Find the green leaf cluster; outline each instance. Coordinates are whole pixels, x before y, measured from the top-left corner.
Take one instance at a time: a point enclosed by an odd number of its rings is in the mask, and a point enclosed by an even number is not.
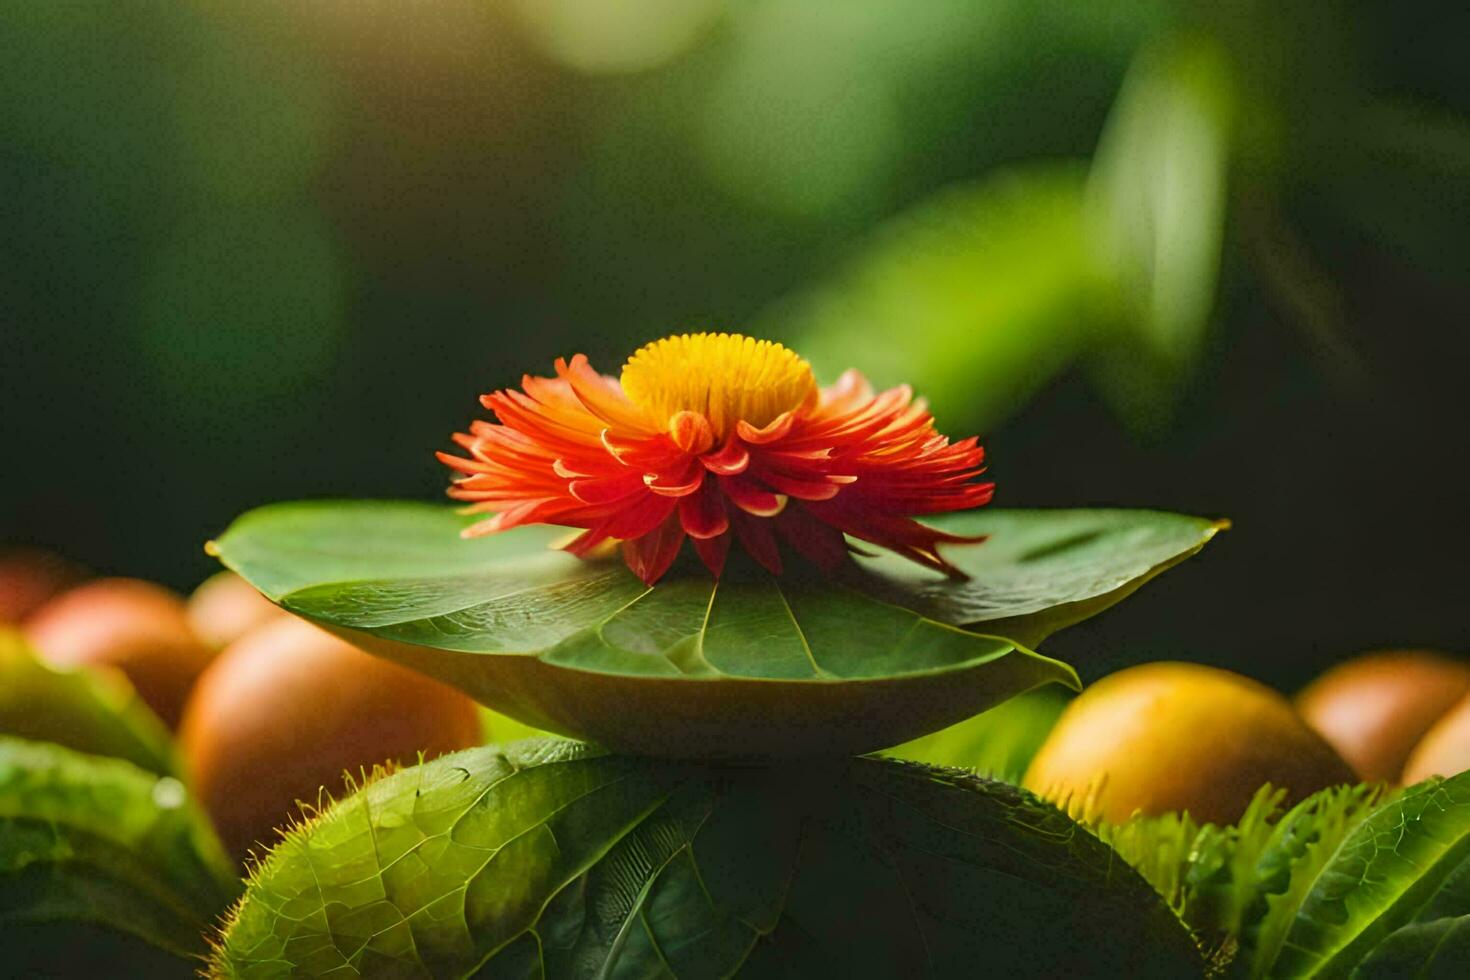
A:
[[[1263,787],[1240,824],[1232,827],[1197,826],[1186,815],[1142,816],[1120,826],[1101,826],[1097,832],[1157,888],[1206,946],[1219,950],[1232,976],[1259,978],[1453,976],[1463,975],[1470,918],[1470,776],[1470,772],[1445,780],[1437,779],[1391,794],[1374,785],[1334,788],[1314,795],[1283,814],[1280,793]]]

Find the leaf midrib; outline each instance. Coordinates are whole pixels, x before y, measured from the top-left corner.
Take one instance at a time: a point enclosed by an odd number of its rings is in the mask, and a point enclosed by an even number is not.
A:
[[[1359,949],[1366,943],[1373,942],[1384,937],[1370,938],[1378,923],[1392,919],[1406,902],[1412,903],[1409,914],[1398,925],[1406,924],[1413,919],[1413,912],[1425,905],[1449,872],[1441,870],[1448,861],[1451,871],[1460,865],[1470,852],[1470,830],[1463,830],[1453,844],[1445,849],[1431,862],[1426,870],[1416,875],[1409,884],[1395,895],[1392,901],[1384,905],[1379,913],[1366,921],[1347,941],[1321,958],[1313,975],[1333,975],[1334,971],[1349,968],[1359,962],[1368,951]],[[1307,952],[1311,951],[1291,942],[1289,930],[1282,948],[1289,946]],[[1313,885],[1322,878],[1320,872]]]

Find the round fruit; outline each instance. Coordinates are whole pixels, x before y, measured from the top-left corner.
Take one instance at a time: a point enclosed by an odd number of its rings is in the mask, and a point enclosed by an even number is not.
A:
[[[222,571],[205,580],[188,599],[187,614],[196,635],[214,648],[222,648],[257,627],[286,614],[239,576],[229,571]]]
[[[1453,776],[1470,769],[1470,697],[1465,697],[1437,720],[1410,754],[1403,770],[1401,782],[1405,785],[1412,785],[1433,776]]]
[[[20,622],[49,599],[83,577],[81,570],[58,556],[38,549],[16,547],[0,550],[0,624],[14,624]]]
[[[1256,791],[1266,782],[1285,789],[1294,801],[1328,786],[1354,781],[1351,771],[1329,746],[1300,720],[1284,697],[1257,682],[1231,672],[1194,664],[1162,662],[1126,669],[1094,683],[1069,705],[1026,772],[1023,785],[1082,819],[1121,822],[1137,812],[1149,814],[1186,810],[1199,821],[1226,824],[1237,821]]]
[[[177,723],[193,683],[212,658],[212,651],[193,635],[181,597],[159,585],[139,580],[115,578],[95,580],[66,592],[44,605],[28,619],[23,630],[29,643],[44,660],[61,667],[105,665],[118,668],[128,677],[144,701],[171,726]]]
[[[390,760],[412,764],[420,751],[429,757],[480,743],[481,727],[477,705],[460,692],[412,671],[367,654],[305,621],[284,617],[244,636],[222,652],[200,681],[185,713],[180,739],[193,790],[212,815],[223,839],[235,854],[242,855],[256,842],[274,843],[273,829],[288,822],[298,800],[315,803],[322,786],[334,792],[341,788],[344,770],[352,773]]]
[[[1364,781],[1397,781],[1411,751],[1439,717],[1470,691],[1470,665],[1439,653],[1411,650],[1370,653],[1347,661],[1327,671],[1299,693],[1295,701],[1302,717],[1338,751]]]

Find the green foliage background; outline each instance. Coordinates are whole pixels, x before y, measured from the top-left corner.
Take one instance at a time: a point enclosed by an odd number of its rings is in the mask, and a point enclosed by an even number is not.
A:
[[[1139,505],[1232,516],[1242,531],[1205,567],[1051,650],[1093,676],[1126,662],[1172,655],[1228,663],[1290,687],[1342,653],[1377,643],[1465,644],[1454,576],[1467,540],[1444,420],[1464,418],[1470,91],[1463,69],[1464,5],[1020,2],[845,3],[840,17],[819,0],[636,2],[128,2],[88,5],[0,1],[0,439],[9,462],[0,485],[0,537],[52,545],[97,567],[191,586],[212,567],[198,545],[259,501],[328,495],[436,498],[446,479],[429,454],[479,410],[474,396],[580,349],[611,372],[637,343],[679,328],[748,327],[802,345],[828,378],[852,363],[927,392],[947,429],[984,433],[1004,506]]]

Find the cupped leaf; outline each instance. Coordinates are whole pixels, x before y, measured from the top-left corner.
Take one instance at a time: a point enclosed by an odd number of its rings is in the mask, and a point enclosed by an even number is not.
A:
[[[713,768],[602,754],[577,743],[541,739],[449,755],[374,782],[287,837],[257,870],[211,961],[214,976],[239,978],[324,975],[597,977],[964,976],[980,971],[1009,976],[1198,974],[1201,964],[1189,935],[1151,889],[1082,828],[1021,790],[953,771],[868,758],[779,769]]]
[[[1314,876],[1276,944],[1261,943],[1256,962],[1256,975],[1273,977],[1346,976],[1380,943],[1434,906],[1434,915],[1444,917],[1452,899],[1462,901],[1467,898],[1462,869],[1470,855],[1470,772],[1445,780],[1435,780],[1413,787],[1357,824]],[[1460,908],[1453,914],[1470,914],[1470,908]]]
[[[86,753],[119,757],[160,775],[176,774],[177,769],[173,746],[166,726],[141,700],[122,674],[95,669],[59,670],[42,663],[28,650],[19,634],[0,629],[0,734],[52,742]]]
[[[112,949],[138,951],[141,941],[161,952],[144,956],[149,964],[172,964],[182,976],[190,974],[206,950],[203,934],[236,894],[238,883],[216,838],[177,780],[145,771],[123,760],[81,754],[53,744],[0,736],[0,944],[10,965],[19,960],[34,968],[74,960],[70,947],[102,942]],[[129,972],[119,963],[114,976]]]
[[[1025,649],[1054,631],[1104,609],[1165,568],[1198,550],[1222,525],[1203,519],[1145,511],[975,512],[935,522],[948,531],[993,536],[985,545],[952,548],[948,555],[973,578],[956,582],[888,557],[861,559],[835,579],[793,575],[777,579],[737,564],[718,582],[700,570],[685,570],[647,588],[619,563],[588,563],[548,548],[563,532],[536,526],[469,541],[457,536],[467,520],[447,508],[406,502],[313,503],[267,506],[241,517],[211,546],[221,559],[273,600],[363,647],[460,687],[484,703],[527,724],[640,754],[713,758],[769,758],[856,753],[891,745],[943,728],[1044,683],[1078,684],[1071,668]]]

